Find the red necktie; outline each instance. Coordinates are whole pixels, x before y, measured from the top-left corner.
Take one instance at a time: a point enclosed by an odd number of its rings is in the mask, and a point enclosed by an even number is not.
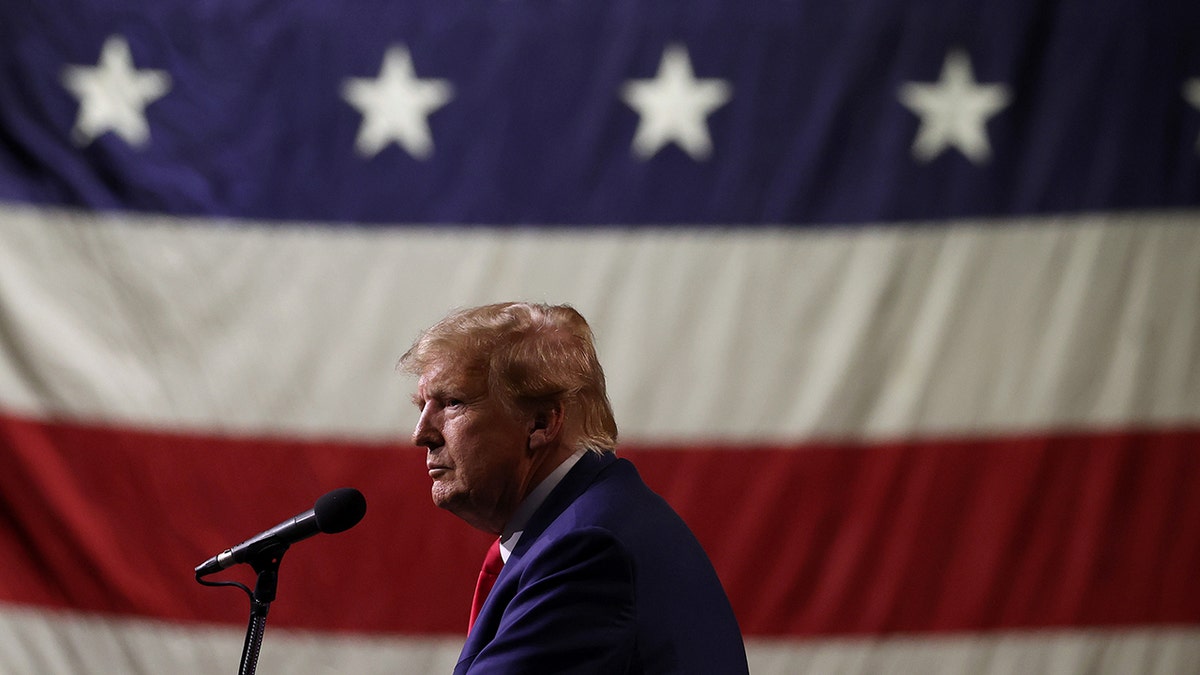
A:
[[[504,564],[500,552],[500,543],[498,539],[493,542],[486,555],[478,579],[472,602],[468,628],[469,633]]]

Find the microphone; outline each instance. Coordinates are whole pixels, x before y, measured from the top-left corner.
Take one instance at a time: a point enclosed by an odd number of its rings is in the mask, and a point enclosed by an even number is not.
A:
[[[313,508],[256,535],[209,559],[195,568],[197,578],[208,575],[238,564],[252,561],[267,549],[279,546],[285,547],[320,533],[337,533],[350,529],[362,519],[366,509],[365,497],[357,489],[346,487],[333,490],[318,498]]]

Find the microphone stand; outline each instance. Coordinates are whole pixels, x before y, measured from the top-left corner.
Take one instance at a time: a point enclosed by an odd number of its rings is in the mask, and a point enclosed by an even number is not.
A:
[[[245,591],[250,598],[250,614],[238,674],[243,675],[255,675],[264,636],[266,621],[270,606],[276,596],[279,566],[283,555],[289,547],[285,543],[266,548],[256,557],[247,561],[258,575],[254,591],[250,590],[246,585],[233,581],[216,582],[203,580],[198,573],[196,580],[203,585],[212,586],[235,586]]]
[[[276,595],[279,567],[283,553],[287,551],[288,545],[278,545],[264,550],[261,555],[250,561],[250,565],[258,575],[254,591],[250,598],[251,605],[248,625],[241,660],[239,675],[254,675],[257,665],[265,630],[266,620],[270,605]]]

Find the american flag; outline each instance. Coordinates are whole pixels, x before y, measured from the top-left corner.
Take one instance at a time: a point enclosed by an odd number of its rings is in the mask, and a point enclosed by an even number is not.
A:
[[[241,593],[194,584],[192,567],[219,551],[304,509],[330,488],[357,486],[369,503],[360,526],[293,547],[284,559],[260,664],[264,673],[430,673],[453,669],[486,537],[431,505],[422,453],[409,445],[411,383],[392,369],[417,332],[453,308],[509,299],[572,303],[593,323],[622,434],[619,449],[690,524],[711,556],[736,609],[754,673],[1185,673],[1200,667],[1200,5],[1132,0],[985,3],[942,0],[616,2],[415,0],[411,2],[10,1],[0,13],[0,673],[208,673],[237,668],[247,608]]]

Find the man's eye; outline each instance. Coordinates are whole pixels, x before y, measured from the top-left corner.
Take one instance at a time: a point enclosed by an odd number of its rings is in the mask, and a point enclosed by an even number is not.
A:
[[[447,407],[459,407],[465,405],[463,401],[458,399],[450,398],[452,399],[447,399],[446,404]]]

